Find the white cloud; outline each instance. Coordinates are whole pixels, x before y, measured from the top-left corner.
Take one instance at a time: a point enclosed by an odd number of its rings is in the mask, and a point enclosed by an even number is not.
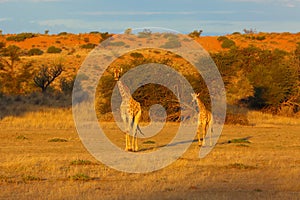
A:
[[[182,11],[174,12],[167,12],[149,11],[115,11],[107,11],[101,12],[102,11],[98,12],[81,12],[81,14],[86,15],[173,15],[171,14],[179,15],[187,15],[196,14],[196,12],[186,12]]]
[[[205,14],[231,14],[236,13],[233,11],[218,10],[214,11],[172,11],[174,12],[168,11],[106,11],[88,12],[80,12],[78,13],[82,15],[99,16],[110,16],[108,15],[117,16],[121,16],[140,15],[186,15]]]
[[[292,8],[300,6],[300,0],[226,0],[224,1],[235,2],[250,2],[257,3],[270,4],[277,5],[281,6],[288,7]]]
[[[7,18],[0,18],[0,22],[9,21],[11,19]]]

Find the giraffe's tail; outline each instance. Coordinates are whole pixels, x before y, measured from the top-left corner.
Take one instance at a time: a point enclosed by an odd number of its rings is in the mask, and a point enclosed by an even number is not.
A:
[[[139,125],[137,125],[137,130],[140,130],[138,131],[142,134],[141,135],[145,136],[143,132],[141,130]]]

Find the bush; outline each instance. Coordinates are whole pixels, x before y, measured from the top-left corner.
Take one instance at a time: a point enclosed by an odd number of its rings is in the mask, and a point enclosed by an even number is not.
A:
[[[69,164],[74,165],[90,165],[94,164],[90,161],[88,160],[76,159],[78,160],[74,160]]]
[[[29,50],[28,53],[29,56],[38,55],[42,55],[44,52],[38,48],[33,48]]]
[[[87,43],[89,44],[84,44],[80,46],[81,48],[86,49],[92,49],[96,47],[98,45],[91,43]]]
[[[100,34],[100,32],[98,31],[91,31],[90,34]]]
[[[71,180],[80,181],[88,181],[92,179],[91,177],[85,174],[81,173],[77,173],[77,174],[70,177]]]
[[[136,52],[134,52],[130,54],[131,57],[136,58],[144,58],[143,54]]]
[[[100,33],[101,37],[101,38],[100,42],[107,39],[107,38],[112,37],[110,36],[112,35],[107,32],[103,32],[105,33]]]
[[[138,33],[138,37],[141,38],[147,38],[151,36],[152,32],[150,29],[144,29],[143,31]]]
[[[69,34],[66,32],[61,32],[57,35],[59,36],[63,36]]]
[[[49,139],[48,142],[68,142],[68,140],[60,138],[52,138],[54,139]]]
[[[220,36],[216,39],[221,42],[225,40],[227,40],[229,39],[225,36]]]
[[[123,46],[126,44],[122,41],[118,41],[120,42],[114,42],[108,43],[112,46]]]
[[[0,42],[0,49],[5,47],[7,45],[3,42]]]
[[[47,53],[61,53],[62,49],[58,48],[54,46],[51,46],[47,49]]]
[[[172,49],[173,48],[177,48],[181,47],[181,45],[180,41],[177,40],[177,39],[173,39],[168,41],[163,45],[159,47],[163,48]]]
[[[26,39],[36,37],[36,34],[30,33],[18,33],[20,34],[10,36],[5,39],[8,41],[14,41],[18,42],[26,40]]]
[[[235,42],[233,40],[229,39],[225,39],[224,41],[223,39],[223,42],[221,46],[223,47],[221,48],[230,48],[234,46],[235,46]]]
[[[61,89],[64,94],[72,94],[74,84],[75,80],[76,79],[68,80],[66,78],[62,78],[60,81],[60,85]]]
[[[188,36],[193,37],[191,38],[196,38],[200,37],[201,33],[202,35],[203,30],[198,30],[200,31],[195,30],[194,31],[188,34]]]
[[[256,39],[257,40],[261,41],[266,39],[266,36],[257,36]]]
[[[88,43],[90,41],[88,37],[85,37],[84,40],[84,42]]]

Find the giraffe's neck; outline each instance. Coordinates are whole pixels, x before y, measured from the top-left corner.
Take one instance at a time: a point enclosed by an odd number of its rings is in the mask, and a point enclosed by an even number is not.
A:
[[[206,108],[203,102],[197,98],[197,101],[200,111],[202,111],[206,110]]]
[[[131,97],[130,91],[128,87],[119,80],[117,83],[119,90],[121,96],[123,101],[128,101]]]

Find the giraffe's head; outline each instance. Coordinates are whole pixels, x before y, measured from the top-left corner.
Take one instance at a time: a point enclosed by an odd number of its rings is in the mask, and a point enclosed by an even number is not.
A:
[[[122,68],[115,68],[114,71],[114,80],[118,81],[120,77],[123,70]]]
[[[197,102],[198,98],[200,94],[200,93],[195,94],[197,93],[191,93],[192,98],[192,102]]]

